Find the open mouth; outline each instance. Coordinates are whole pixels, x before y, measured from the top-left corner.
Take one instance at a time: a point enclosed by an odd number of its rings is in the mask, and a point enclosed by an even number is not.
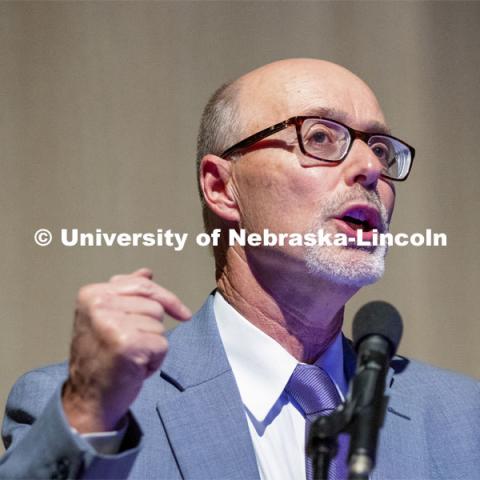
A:
[[[374,229],[368,221],[362,221],[353,217],[347,215],[347,216],[342,217],[341,220],[348,224],[351,228],[355,230],[357,229],[361,229],[364,231],[370,231]]]
[[[341,215],[334,217],[342,222],[350,229],[354,231],[361,230],[365,232],[370,232],[374,229],[378,231],[382,231],[382,223],[379,211],[375,208],[368,206],[356,205],[346,209]]]

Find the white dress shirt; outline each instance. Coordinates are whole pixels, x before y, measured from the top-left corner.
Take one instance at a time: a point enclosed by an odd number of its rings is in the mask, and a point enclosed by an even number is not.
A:
[[[214,311],[221,338],[243,402],[261,479],[266,480],[289,480],[306,478],[305,467],[305,420],[302,414],[290,400],[284,389],[294,369],[299,362],[278,343],[247,320],[226,301],[217,290],[214,299]],[[339,334],[316,364],[324,369],[330,376],[343,399],[347,389],[347,383],[344,375],[342,338]]]

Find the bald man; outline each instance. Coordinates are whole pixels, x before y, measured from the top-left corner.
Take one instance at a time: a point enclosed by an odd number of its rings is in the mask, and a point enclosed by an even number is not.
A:
[[[173,294],[154,282],[152,272],[145,268],[82,288],[78,294],[69,364],[51,366],[28,373],[16,383],[9,398],[3,433],[7,452],[0,465],[0,478],[263,479],[311,479],[311,470],[305,458],[305,435],[311,419],[304,398],[302,374],[314,379],[323,396],[330,396],[332,409],[343,399],[356,362],[349,344],[341,335],[345,303],[363,286],[379,280],[384,270],[384,247],[339,246],[244,246],[228,242],[229,231],[244,229],[249,233],[304,234],[311,232],[341,233],[350,238],[371,238],[372,230],[387,232],[395,201],[395,182],[409,176],[415,150],[390,132],[376,97],[363,81],[341,66],[319,60],[293,59],[268,64],[218,89],[205,108],[199,133],[197,170],[206,231],[221,230],[221,240],[215,251],[217,288],[190,321],[191,311]],[[381,434],[374,479],[478,478],[480,467],[480,402],[478,382],[407,359],[396,358],[392,363],[387,384],[389,407]],[[344,438],[331,469],[331,478],[346,478]],[[162,323],[165,313],[185,323],[165,336]]]

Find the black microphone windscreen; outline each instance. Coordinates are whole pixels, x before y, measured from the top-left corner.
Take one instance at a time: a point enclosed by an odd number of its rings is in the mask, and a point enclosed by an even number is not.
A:
[[[401,317],[398,311],[389,303],[382,301],[374,301],[366,304],[358,311],[354,318],[352,331],[353,335],[354,348],[357,349],[361,340],[370,335],[380,335],[387,339],[392,347],[392,355],[395,353],[401,338],[403,330],[403,325]]]

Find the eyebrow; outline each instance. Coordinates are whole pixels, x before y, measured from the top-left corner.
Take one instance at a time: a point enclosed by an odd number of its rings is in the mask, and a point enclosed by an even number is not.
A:
[[[347,112],[333,108],[327,107],[314,107],[303,112],[302,115],[307,116],[317,116],[327,118],[338,121],[345,124],[349,126],[349,115]],[[377,121],[372,120],[366,124],[365,128],[361,130],[370,133],[376,133],[380,134],[391,135],[391,131],[384,123]]]

